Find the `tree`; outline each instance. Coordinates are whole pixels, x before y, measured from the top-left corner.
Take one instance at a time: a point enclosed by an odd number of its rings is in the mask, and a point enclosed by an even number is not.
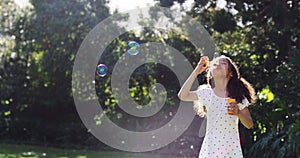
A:
[[[14,106],[18,99],[21,99],[23,93],[24,88],[22,84],[26,78],[25,79],[25,75],[15,75],[18,74],[24,74],[24,59],[20,58],[14,48],[16,44],[15,42],[16,36],[8,33],[13,27],[13,22],[17,19],[17,15],[21,13],[20,9],[14,5],[14,2],[10,0],[0,1],[0,11],[1,15],[0,20],[0,44],[1,48],[0,53],[0,59],[1,63],[0,70],[0,113],[1,118],[0,120],[0,124],[1,129],[6,129],[2,131],[5,132],[10,131],[6,127],[10,125],[11,117],[13,112],[12,107]]]
[[[13,49],[18,57],[15,59],[8,59],[3,62],[4,67],[3,71],[3,80],[1,90],[8,98],[1,97],[1,103],[6,103],[10,96],[13,102],[9,108],[10,112],[9,121],[3,129],[8,129],[8,132],[2,131],[1,134],[7,138],[35,143],[40,142],[55,143],[68,142],[72,141],[69,131],[74,129],[74,135],[85,130],[80,123],[75,110],[71,93],[71,74],[74,58],[82,40],[92,27],[109,15],[109,10],[105,5],[106,2],[89,0],[79,1],[48,1],[32,0],[31,3],[33,7],[23,14],[18,14],[16,19],[12,28],[8,28],[7,33],[10,36],[14,36],[16,45]],[[21,131],[25,134],[20,135]]]

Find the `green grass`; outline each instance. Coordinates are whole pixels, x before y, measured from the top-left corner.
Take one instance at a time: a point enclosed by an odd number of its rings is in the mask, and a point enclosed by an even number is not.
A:
[[[80,150],[64,149],[50,148],[33,146],[21,145],[0,144],[0,158],[171,158],[171,157],[160,155],[149,154],[139,153],[117,152],[92,151],[86,150]]]

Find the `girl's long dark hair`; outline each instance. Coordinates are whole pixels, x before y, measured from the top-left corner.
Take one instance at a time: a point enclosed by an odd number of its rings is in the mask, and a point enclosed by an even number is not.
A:
[[[229,71],[231,74],[231,78],[230,78],[228,83],[227,86],[228,97],[233,98],[235,98],[238,103],[241,103],[244,98],[246,98],[250,103],[254,103],[256,101],[256,97],[254,88],[252,86],[247,80],[240,76],[240,74],[237,65],[229,58],[223,55],[218,58],[224,58],[226,59],[228,63],[228,67]],[[208,77],[208,82],[211,86],[213,88],[214,86],[213,79],[210,74]]]

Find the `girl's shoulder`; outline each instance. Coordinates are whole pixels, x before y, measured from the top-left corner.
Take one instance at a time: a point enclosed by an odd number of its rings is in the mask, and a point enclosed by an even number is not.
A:
[[[208,90],[212,90],[212,89],[209,85],[205,84],[204,85],[200,85],[198,88],[198,90],[204,90],[202,89]]]
[[[200,85],[197,90],[198,92],[198,94],[203,94],[201,95],[206,94],[210,94],[212,92],[212,88],[208,85]]]

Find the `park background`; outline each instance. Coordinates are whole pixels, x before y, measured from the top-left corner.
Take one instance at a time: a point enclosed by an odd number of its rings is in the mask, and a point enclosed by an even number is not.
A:
[[[29,7],[21,8],[11,0],[1,0],[0,5],[0,132],[0,157],[153,157],[157,156],[164,157],[196,157],[201,145],[202,138],[198,137],[198,132],[202,119],[196,116],[193,122],[184,134],[166,147],[145,154],[122,152],[103,144],[90,133],[83,124],[76,110],[72,95],[72,70],[76,54],[82,41],[93,28],[103,20],[118,11],[112,11],[108,6],[108,1],[102,0],[31,0]],[[240,126],[243,150],[245,157],[283,157],[295,158],[300,156],[300,118],[300,94],[299,90],[300,66],[299,34],[300,30],[300,2],[296,0],[226,0],[226,5],[220,8],[214,0],[195,0],[189,9],[183,7],[185,0],[153,0],[157,5],[170,8],[174,7],[198,20],[210,34],[216,44],[216,50],[232,58],[240,68],[241,75],[252,83],[257,93],[257,101],[250,109],[255,124],[253,129],[248,130]],[[148,64],[136,70],[132,77],[130,90],[134,99],[142,105],[150,101],[148,86],[158,81],[166,87],[168,94],[166,106],[158,115],[165,116],[166,120],[151,118],[151,124],[145,120],[133,119],[119,108],[109,86],[110,77],[106,75],[105,82],[97,82],[99,101],[111,119],[117,123],[135,128],[150,129],[156,128],[171,119],[170,111],[175,114],[179,102],[177,95],[180,85],[171,71],[160,65]],[[129,31],[113,41],[105,51],[107,62],[113,65],[121,54],[125,52],[128,41],[134,40],[141,43],[162,41],[180,51],[195,67],[199,59],[200,55],[188,41],[176,31],[166,33],[145,28],[140,34]],[[205,77],[198,77],[199,83],[205,83]],[[104,80],[96,76],[95,80]]]

